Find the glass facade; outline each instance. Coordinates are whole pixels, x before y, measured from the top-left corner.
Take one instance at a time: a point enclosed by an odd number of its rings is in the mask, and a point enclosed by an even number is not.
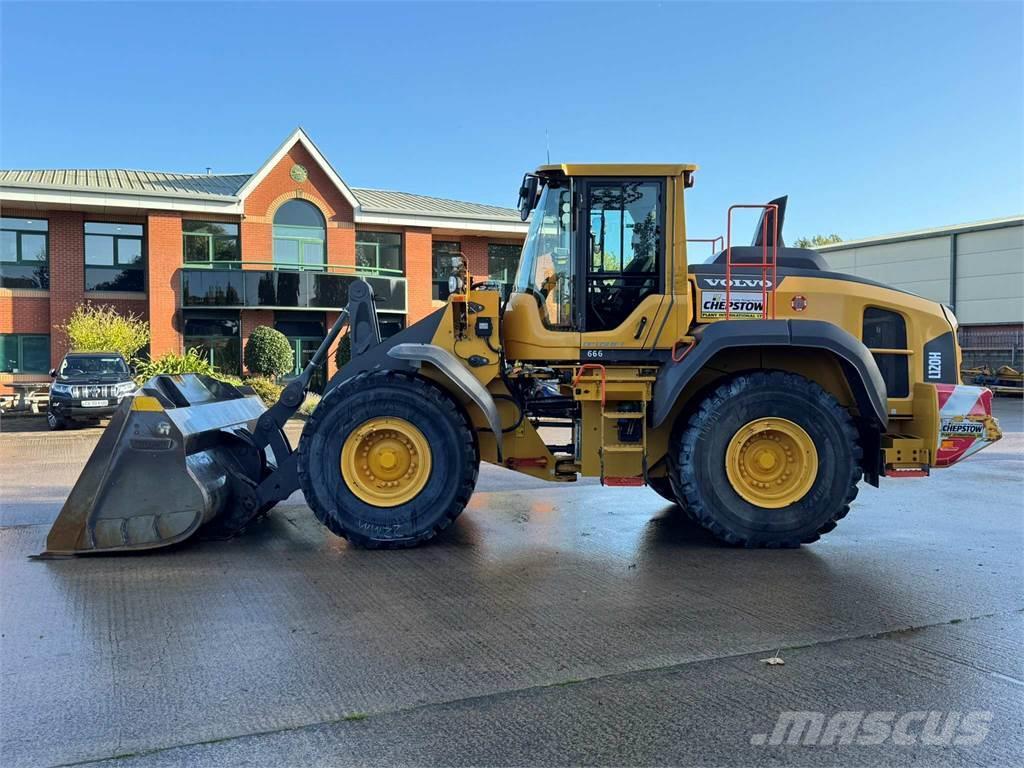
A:
[[[182,290],[182,303],[184,307],[228,307],[322,309],[341,309],[348,305],[348,287],[358,276],[323,272],[270,270],[238,270],[199,268],[186,268],[181,270]],[[379,311],[406,312],[406,279],[399,277],[385,277],[367,276],[366,279],[373,289]]]
[[[452,257],[456,256],[461,253],[461,244],[457,241],[434,240],[432,244],[432,299],[442,301],[446,300],[449,294],[449,277],[452,273]]]
[[[0,373],[47,373],[50,369],[50,335],[18,334],[0,334]]]
[[[0,287],[7,288],[49,289],[49,246],[48,221],[44,219],[30,219],[3,217],[0,221]]]
[[[85,290],[90,291],[112,291],[143,292],[145,288],[144,242],[144,226],[137,224],[129,224],[98,222],[85,222]]]
[[[241,257],[238,224],[200,221],[183,221],[183,259],[186,264],[199,266],[206,265],[216,265],[229,268],[238,268]]]
[[[356,264],[357,270],[363,270],[374,273],[395,274],[404,274],[404,260],[402,236],[400,233],[384,232],[356,231]]]
[[[507,298],[512,289],[522,249],[521,244],[491,243],[488,246],[488,281],[494,284],[500,284],[503,298]]]
[[[285,335],[292,347],[294,357],[293,370],[281,379],[284,383],[299,375],[312,358],[326,334],[323,315],[316,313],[276,312],[274,328]],[[326,380],[325,369],[322,367],[315,371],[311,380],[311,390],[318,393],[322,392]]]
[[[238,312],[185,311],[183,320],[185,349],[195,348],[203,355],[221,372],[234,375],[241,375],[241,364],[240,317]]]

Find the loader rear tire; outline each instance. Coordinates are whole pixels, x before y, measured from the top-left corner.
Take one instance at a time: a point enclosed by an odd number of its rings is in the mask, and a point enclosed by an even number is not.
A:
[[[474,431],[461,407],[441,389],[425,379],[404,372],[390,370],[363,373],[327,393],[303,429],[298,449],[298,477],[307,502],[318,519],[330,530],[356,546],[368,548],[399,548],[415,546],[436,536],[461,513],[474,490],[478,475],[479,459]],[[394,480],[384,480],[379,492],[374,483],[381,481],[361,458],[381,440],[395,447],[384,456],[390,469],[402,461],[409,472]]]
[[[816,383],[796,374],[774,371],[737,375],[714,389],[675,430],[668,458],[674,488],[690,513],[714,535],[727,543],[749,547],[793,547],[812,542],[836,527],[854,499],[861,476],[859,436],[848,411]]]
[[[672,488],[671,483],[668,477],[648,478],[648,486],[656,493],[667,501],[673,504],[678,504],[677,498]]]
[[[694,515],[676,493],[672,484],[671,478],[667,476],[658,478],[650,478],[648,481],[648,486],[664,499],[676,506],[676,510],[679,514],[683,515],[686,521],[692,523],[699,523]]]

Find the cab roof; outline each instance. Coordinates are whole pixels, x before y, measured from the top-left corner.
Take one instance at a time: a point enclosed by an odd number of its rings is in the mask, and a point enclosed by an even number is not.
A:
[[[698,165],[674,163],[666,164],[640,164],[628,163],[624,164],[606,163],[567,163],[541,165],[536,171],[541,174],[561,173],[567,176],[676,176],[698,170]]]

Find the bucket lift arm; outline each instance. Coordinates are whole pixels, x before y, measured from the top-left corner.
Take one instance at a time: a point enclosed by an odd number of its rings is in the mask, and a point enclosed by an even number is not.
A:
[[[381,341],[372,288],[366,281],[358,280],[350,284],[347,309],[342,310],[331,329],[299,376],[286,386],[277,402],[259,417],[252,440],[257,449],[277,447],[276,436],[283,435],[284,424],[292,417],[304,401],[314,372],[326,362],[328,354],[344,328],[348,325],[353,358]],[[267,509],[277,502],[288,498],[299,486],[296,455],[284,440],[282,455],[275,454],[277,469],[259,483],[251,495],[247,494],[242,497],[242,505],[252,510]]]

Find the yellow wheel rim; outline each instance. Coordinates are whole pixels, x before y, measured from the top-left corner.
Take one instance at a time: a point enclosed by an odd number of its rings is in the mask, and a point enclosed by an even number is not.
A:
[[[431,451],[425,436],[418,428],[403,419],[392,417],[378,417],[366,421],[350,433],[343,445],[340,462],[342,475],[350,490],[362,501],[378,507],[395,507],[410,501],[420,493],[429,479],[431,468]]]
[[[761,418],[750,422],[739,429],[729,442],[726,454],[726,472],[732,487],[743,499],[759,507],[774,509],[783,508],[800,500],[811,488],[817,475],[818,457],[814,443],[805,430],[794,422],[779,418]]]

